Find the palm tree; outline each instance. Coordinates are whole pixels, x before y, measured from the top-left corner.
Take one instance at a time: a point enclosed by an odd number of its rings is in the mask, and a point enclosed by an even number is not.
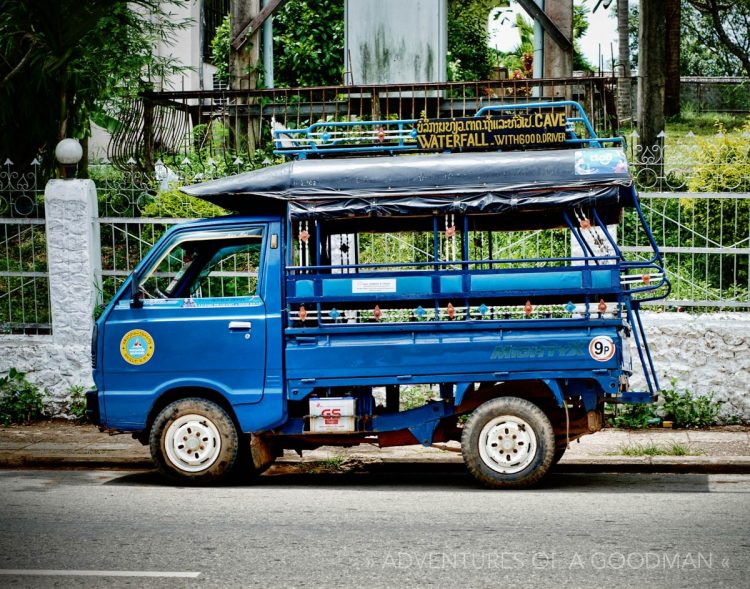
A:
[[[680,110],[680,49],[681,27],[681,0],[666,0],[666,58],[665,101],[664,112],[665,116],[673,116],[679,114]]]
[[[618,0],[617,5],[618,53],[618,66],[615,74],[620,77],[618,87],[619,109],[619,118],[620,122],[632,119],[632,95],[630,57],[629,28],[629,0]]]

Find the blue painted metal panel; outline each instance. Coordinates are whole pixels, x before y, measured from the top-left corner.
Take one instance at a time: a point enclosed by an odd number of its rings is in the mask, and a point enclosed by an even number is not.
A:
[[[308,384],[323,386],[369,378],[383,384],[390,382],[425,382],[439,374],[447,381],[459,382],[473,379],[472,375],[556,372],[563,374],[567,371],[609,371],[619,374],[619,356],[615,353],[609,360],[601,362],[593,359],[589,351],[589,344],[596,336],[609,336],[619,351],[622,344],[616,327],[593,327],[589,325],[566,329],[543,328],[536,330],[515,329],[438,331],[434,329],[426,331],[408,330],[408,326],[382,333],[330,333],[316,338],[312,346],[308,340],[302,343],[291,337],[286,348],[286,373],[290,390]]]
[[[462,293],[464,289],[464,285],[463,276],[439,276],[440,292],[448,294],[458,293]]]
[[[619,267],[605,270],[593,270],[590,272],[591,280],[591,288],[605,290],[615,289],[620,290],[620,276]]]
[[[566,295],[577,301],[588,294],[617,294],[621,292],[619,264],[608,264],[606,268],[581,265],[556,266],[537,268],[517,268],[492,271],[484,270],[433,270],[433,263],[403,264],[410,267],[421,266],[423,270],[388,270],[373,272],[374,265],[369,266],[353,277],[332,276],[324,274],[288,274],[289,303],[335,303],[340,302],[418,300],[428,298],[450,299],[456,296],[473,297],[557,296]],[[366,280],[390,281],[393,286],[382,290],[357,289],[356,285]],[[490,263],[501,264],[509,262],[498,260]],[[317,271],[314,267],[303,271],[308,272]],[[467,267],[478,263],[470,262]],[[511,262],[518,265],[518,259]],[[304,270],[294,268],[295,272]]]
[[[341,297],[371,300],[374,294],[379,295],[390,295],[396,298],[404,296],[417,295],[423,296],[431,291],[431,276],[401,276],[391,273],[379,273],[365,276],[359,275],[355,278],[343,277],[317,277],[317,281],[322,284],[322,297],[337,298]],[[357,292],[356,287],[357,283],[370,278],[374,280],[387,279],[395,276],[395,286],[392,292]],[[305,297],[297,289],[296,298]]]
[[[220,394],[234,407],[241,427],[258,430],[284,420],[286,411],[283,395],[283,356],[277,352],[282,349],[281,293],[278,287],[281,271],[280,249],[270,249],[268,235],[282,232],[277,218],[275,223],[262,223],[266,236],[259,268],[260,296],[254,296],[195,300],[171,299],[150,301],[141,308],[130,308],[130,278],[98,321],[98,362],[95,374],[98,388],[103,394],[107,427],[128,431],[144,429],[146,418],[157,399],[165,392],[179,388],[203,388]],[[185,224],[167,233],[138,267],[134,275],[156,262],[182,233],[196,231],[206,236],[217,235],[225,236],[236,228],[256,227],[261,224],[234,219]],[[131,339],[149,350],[145,361],[136,361],[123,349]],[[229,329],[230,321],[240,321],[252,325],[248,330]],[[269,348],[276,353],[267,354]]]
[[[310,298],[314,296],[314,282],[311,280],[298,280],[294,281],[290,281],[294,288],[294,293],[289,293],[298,298]]]
[[[510,290],[517,291],[532,290],[536,291],[551,290],[580,289],[582,285],[582,271],[560,271],[555,273],[545,272],[526,272],[514,274],[502,273],[504,274],[475,275],[471,276],[471,289],[475,291],[506,291]]]

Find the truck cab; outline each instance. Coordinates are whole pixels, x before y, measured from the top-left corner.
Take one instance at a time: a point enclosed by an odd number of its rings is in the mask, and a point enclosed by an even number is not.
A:
[[[214,482],[239,471],[259,473],[287,448],[301,452],[324,445],[372,444],[386,446],[459,441],[468,470],[483,485],[495,488],[528,486],[540,480],[574,439],[602,428],[604,403],[651,402],[659,388],[639,313],[640,303],[667,295],[669,286],[655,242],[650,257],[626,260],[611,232],[626,210],[650,237],[619,140],[578,135],[575,125],[587,125],[582,109],[573,102],[502,106],[465,120],[361,122],[356,130],[346,123],[284,131],[277,148],[296,159],[271,167],[182,189],[233,211],[234,215],[176,225],[145,256],[97,321],[92,348],[96,389],[87,396],[90,417],[106,429],[129,432],[149,446],[158,469],[175,480],[195,484]],[[424,138],[447,128],[454,144],[488,146],[497,135],[528,146],[528,135],[543,139],[536,149],[425,153],[424,146],[445,144]],[[630,391],[630,378],[635,370],[643,372],[646,390]]]

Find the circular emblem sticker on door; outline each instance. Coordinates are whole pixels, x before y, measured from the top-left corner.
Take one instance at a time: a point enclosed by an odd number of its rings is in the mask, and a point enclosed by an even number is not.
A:
[[[612,339],[608,336],[597,336],[590,341],[589,350],[590,355],[594,360],[602,362],[609,360],[614,356],[615,350],[615,345]]]
[[[121,340],[120,349],[123,359],[127,362],[134,365],[141,365],[149,361],[153,355],[154,351],[154,341],[151,335],[144,330],[136,329],[126,333]]]

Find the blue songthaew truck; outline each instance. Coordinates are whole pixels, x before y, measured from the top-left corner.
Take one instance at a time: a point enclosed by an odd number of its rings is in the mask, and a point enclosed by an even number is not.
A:
[[[661,258],[641,210],[620,139],[597,137],[579,104],[541,102],[484,107],[469,118],[326,122],[305,128],[275,130],[276,151],[291,158],[285,163],[183,188],[185,192],[236,213],[173,226],[135,268],[96,323],[92,343],[95,389],[87,394],[88,417],[103,429],[130,433],[149,447],[156,465],[167,476],[187,484],[211,483],[238,472],[260,473],[287,449],[301,452],[323,446],[388,446],[458,441],[469,473],[487,487],[520,487],[536,483],[564,453],[570,441],[602,428],[605,403],[651,403],[659,388],[638,310],[642,302],[666,296],[669,289]],[[654,250],[633,260],[624,255],[613,233],[624,213]],[[641,372],[641,391],[629,389],[634,370]]]

